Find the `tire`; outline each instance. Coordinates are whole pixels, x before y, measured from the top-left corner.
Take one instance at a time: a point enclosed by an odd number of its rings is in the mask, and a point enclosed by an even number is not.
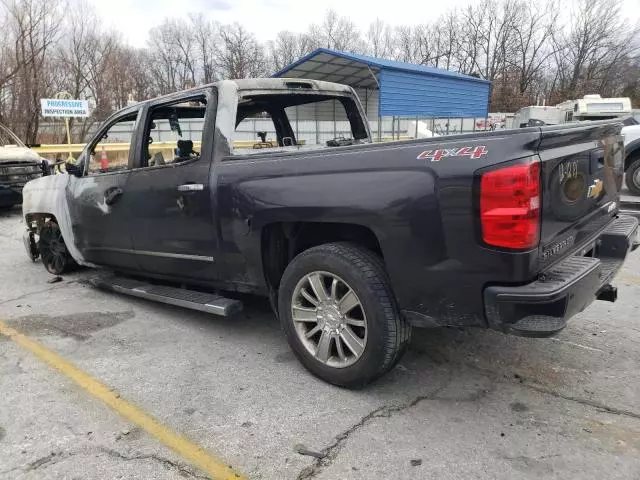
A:
[[[382,376],[395,366],[407,349],[411,334],[411,327],[400,314],[388,277],[381,259],[373,253],[356,245],[347,243],[330,243],[311,248],[298,255],[287,267],[282,277],[278,295],[280,320],[289,344],[299,361],[314,375],[334,385],[349,388],[360,388]],[[327,302],[318,302],[319,296],[311,282],[311,278],[322,281]],[[328,356],[320,353],[320,345],[324,335],[330,335]],[[307,335],[317,328],[321,329],[308,340]],[[356,306],[342,312],[349,304]],[[308,302],[308,296],[319,305]]]
[[[629,190],[632,194],[640,196],[640,156],[633,161],[629,167],[626,172],[625,179],[626,184]]]
[[[59,226],[54,221],[48,220],[40,230],[38,245],[39,253],[45,268],[48,272],[54,275],[61,275],[69,271],[75,266],[75,262],[69,253],[63,238]]]

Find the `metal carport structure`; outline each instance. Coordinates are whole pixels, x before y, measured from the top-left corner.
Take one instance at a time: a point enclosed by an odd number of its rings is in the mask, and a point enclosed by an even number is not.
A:
[[[487,117],[491,82],[486,80],[441,69],[355,54],[320,48],[277,72],[273,77],[304,78],[328,81],[349,85],[355,89],[362,102],[369,119],[373,121],[386,116],[395,117]]]

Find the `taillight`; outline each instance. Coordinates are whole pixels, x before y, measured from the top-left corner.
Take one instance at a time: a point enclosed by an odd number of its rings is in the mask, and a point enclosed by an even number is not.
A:
[[[540,162],[535,160],[529,163],[515,165],[487,172],[481,175],[480,190],[480,215],[483,241],[489,245],[506,248],[521,249],[535,248],[539,241],[540,219]]]

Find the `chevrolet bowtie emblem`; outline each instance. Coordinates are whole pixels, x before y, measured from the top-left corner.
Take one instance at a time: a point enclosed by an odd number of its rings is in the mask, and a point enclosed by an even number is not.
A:
[[[588,199],[589,198],[597,198],[601,193],[603,189],[603,183],[600,179],[596,179],[591,186],[589,186],[587,194]]]

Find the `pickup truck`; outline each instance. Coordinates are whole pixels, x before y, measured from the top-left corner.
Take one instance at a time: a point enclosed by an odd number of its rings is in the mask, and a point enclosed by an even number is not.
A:
[[[623,119],[624,126],[622,130],[622,134],[624,138],[625,152],[626,156],[625,161],[625,179],[627,187],[632,194],[640,196],[640,116],[635,115]]]
[[[537,337],[553,335],[595,299],[614,301],[618,293],[611,283],[629,252],[637,248],[638,219],[618,215],[618,198],[624,168],[621,123],[614,121],[510,130],[374,144],[366,117],[353,88],[332,83],[297,79],[248,79],[221,82],[131,105],[108,119],[66,173],[29,181],[24,190],[25,247],[32,260],[39,256],[48,271],[58,275],[77,265],[104,269],[92,282],[114,291],[221,315],[232,315],[242,307],[240,292],[268,297],[296,357],[315,375],[338,386],[360,387],[388,372],[407,350],[412,327],[460,326],[489,328],[512,334]],[[126,152],[106,152],[105,142],[130,146]]]
[[[10,209],[16,204],[21,203],[23,186],[30,180],[49,174],[50,170],[49,163],[35,152],[23,144],[15,134],[5,126],[0,123],[0,210]]]

